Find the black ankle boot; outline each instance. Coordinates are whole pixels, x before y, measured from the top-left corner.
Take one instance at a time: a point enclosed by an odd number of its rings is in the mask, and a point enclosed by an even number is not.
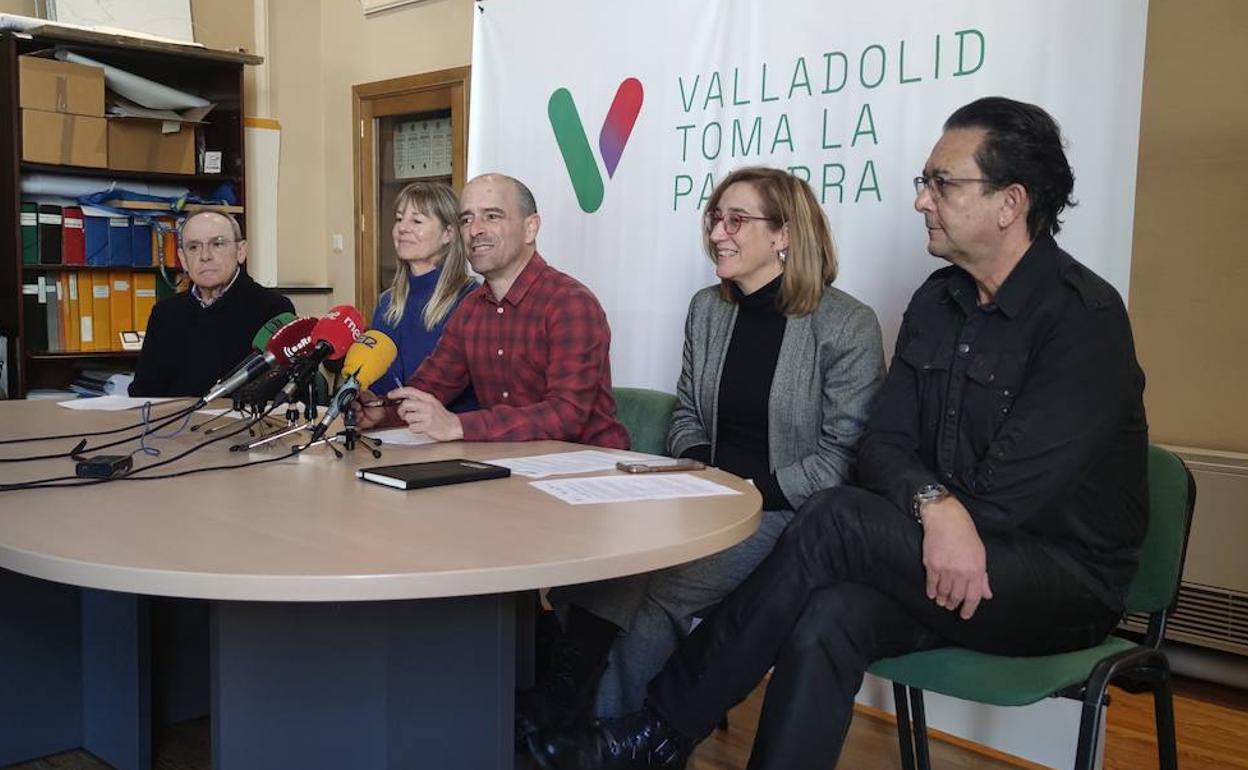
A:
[[[534,687],[518,693],[516,705],[516,736],[518,748],[522,748],[527,735],[541,729],[563,729],[591,722],[593,714],[593,702],[598,682],[605,667],[605,656],[597,656],[598,660],[586,660],[587,654],[575,641],[564,638],[555,642],[550,651],[547,662]]]
[[[693,749],[694,740],[680,733],[648,706],[640,711],[614,719],[600,720],[591,726],[559,731],[541,731],[528,736],[529,753],[543,770],[683,770]]]

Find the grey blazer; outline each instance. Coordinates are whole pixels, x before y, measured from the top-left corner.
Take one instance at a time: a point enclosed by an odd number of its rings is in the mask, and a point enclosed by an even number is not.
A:
[[[882,334],[873,309],[829,285],[814,313],[788,318],[770,390],[768,419],[769,463],[783,492],[796,510],[816,491],[845,482],[856,456],[856,445],[863,431],[872,399],[884,376]],[[673,457],[698,444],[709,444],[714,461],[721,372],[739,307],[722,299],[717,284],[698,291],[691,302],[686,322],[682,369],[677,388],[678,402],[669,431],[668,448]]]

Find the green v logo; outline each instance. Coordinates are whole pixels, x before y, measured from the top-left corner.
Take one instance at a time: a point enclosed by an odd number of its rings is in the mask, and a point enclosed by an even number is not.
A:
[[[588,214],[600,209],[604,196],[604,182],[571,93],[565,88],[559,88],[552,93],[548,102],[548,116],[579,205]],[[643,102],[643,86],[637,78],[628,78],[620,83],[599,134],[599,148],[609,178],[613,177],[638,116]]]

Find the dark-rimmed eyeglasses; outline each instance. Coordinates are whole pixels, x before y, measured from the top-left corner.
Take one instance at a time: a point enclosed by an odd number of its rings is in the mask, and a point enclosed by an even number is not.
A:
[[[743,223],[752,220],[775,222],[774,218],[770,217],[746,215],[733,211],[724,214],[717,210],[706,211],[704,218],[704,226],[707,233],[711,233],[719,222],[723,223],[725,234],[734,235],[738,233]]]
[[[198,258],[207,252],[215,256],[219,256],[225,253],[228,247],[238,242],[219,236],[205,241],[184,241],[182,245],[183,253],[192,258]]]
[[[933,198],[940,199],[944,197],[949,187],[964,183],[977,183],[991,184],[992,180],[985,178],[951,178],[938,175],[927,176],[919,175],[913,179],[916,195],[921,195],[925,188],[930,192]]]

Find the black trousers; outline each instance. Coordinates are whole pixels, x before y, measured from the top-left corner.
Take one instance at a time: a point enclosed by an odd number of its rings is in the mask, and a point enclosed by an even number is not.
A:
[[[1030,537],[983,535],[993,599],[984,601],[969,621],[926,598],[921,526],[889,501],[860,489],[841,487],[819,493],[807,503],[766,560],[700,624],[649,686],[647,702],[682,733],[699,739],[707,735],[726,710],[746,697],[774,663],[749,769],[827,770],[836,764],[852,715],[853,701],[869,663],[882,658],[950,644],[998,654],[1035,655],[1063,652],[1099,643],[1120,619]]]

